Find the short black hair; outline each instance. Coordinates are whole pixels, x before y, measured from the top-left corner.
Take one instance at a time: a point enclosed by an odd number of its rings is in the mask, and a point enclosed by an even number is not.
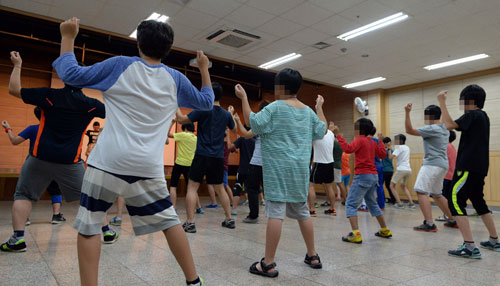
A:
[[[375,126],[374,126],[369,135],[372,136],[374,136],[376,134],[377,130]]]
[[[96,120],[93,124],[93,126],[100,126],[100,123],[97,121]]]
[[[384,138],[383,139],[383,143],[386,144],[392,142],[391,138],[390,137],[386,137]]]
[[[195,127],[193,123],[185,123],[187,124],[182,124],[181,128],[182,128],[183,131],[187,130],[188,131],[193,132],[195,131]]]
[[[220,99],[223,93],[223,89],[221,85],[217,82],[213,82],[211,83],[214,94],[214,101],[220,101]]]
[[[289,68],[286,68],[282,70],[275,76],[275,86],[280,85],[284,86],[285,91],[289,92],[291,96],[297,94],[301,86],[302,82],[302,78],[301,74],[297,71]]]
[[[439,120],[441,116],[441,110],[439,106],[435,105],[430,105],[425,108],[424,113],[425,116],[430,116],[429,120]]]
[[[34,109],[34,114],[39,121],[41,118],[41,108],[37,106]]]
[[[403,146],[406,142],[406,136],[403,134],[399,134],[395,136],[395,139],[399,141],[399,144],[403,144]]]
[[[271,103],[266,100],[263,100],[259,105],[259,111],[263,109],[268,105]]]
[[[358,120],[357,120],[355,124],[355,130],[359,130],[359,134],[361,135],[368,136],[373,132],[374,126],[371,120],[370,120],[366,118],[362,118]]]
[[[467,104],[471,102],[469,101],[473,101],[476,106],[481,109],[484,107],[484,103],[486,98],[486,94],[483,88],[475,84],[474,84],[466,86],[461,92],[460,95],[460,100],[464,100],[466,105]]]
[[[451,143],[455,141],[456,139],[456,132],[452,130],[451,129],[449,136],[449,143]]]
[[[170,25],[166,23],[161,22],[154,20],[145,20],[141,22],[137,28],[137,39],[141,52],[146,56],[158,59],[164,59],[169,53],[174,40],[174,33]]]

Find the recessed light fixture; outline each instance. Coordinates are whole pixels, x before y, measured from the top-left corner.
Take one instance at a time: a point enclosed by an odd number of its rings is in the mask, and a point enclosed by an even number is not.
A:
[[[347,41],[351,39],[372,31],[376,30],[407,19],[409,16],[401,12],[397,13],[374,22],[353,30],[345,33],[336,37],[342,40]]]
[[[383,77],[377,77],[375,78],[369,79],[361,81],[348,84],[342,86],[342,87],[347,88],[352,88],[356,87],[373,83],[385,80],[387,79]]]
[[[424,67],[424,69],[428,70],[432,70],[449,66],[463,63],[481,59],[487,58],[490,56],[488,55],[483,53],[481,54],[480,54],[463,58],[457,59],[428,66]]]
[[[144,20],[156,20],[156,21],[165,23],[168,21],[169,17],[169,16],[164,15],[154,12],[146,19]],[[130,35],[130,37],[135,38],[137,38],[137,29],[135,29]]]
[[[293,53],[292,53],[276,59],[263,64],[259,66],[260,68],[267,69],[277,66],[296,59],[302,56],[301,54]]]

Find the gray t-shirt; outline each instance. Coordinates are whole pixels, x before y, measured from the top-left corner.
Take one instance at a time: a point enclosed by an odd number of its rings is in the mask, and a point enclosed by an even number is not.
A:
[[[449,167],[448,162],[447,151],[447,147],[449,139],[449,132],[444,124],[431,124],[417,129],[418,132],[422,137],[424,141],[424,158],[423,165],[427,165],[440,167],[446,169]]]
[[[261,143],[260,136],[256,136],[255,146],[252,158],[250,162],[251,165],[262,166],[261,146]]]

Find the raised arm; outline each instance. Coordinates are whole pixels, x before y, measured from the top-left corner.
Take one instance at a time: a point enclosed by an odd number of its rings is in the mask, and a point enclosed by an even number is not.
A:
[[[234,118],[237,125],[242,135],[245,139],[249,139],[255,137],[255,135],[250,129],[248,132],[242,123],[237,113],[236,112]]]
[[[385,147],[383,143],[383,139],[384,137],[382,133],[379,133],[378,136],[378,142],[376,152],[376,156],[381,159],[384,159],[387,155],[387,151],[386,153]]]
[[[235,87],[235,93],[237,97],[241,100],[242,104],[243,113],[245,121],[245,122],[249,123],[250,122],[249,118],[252,111],[249,104],[246,92],[243,87],[239,84],[238,83]]]
[[[18,51],[11,51],[10,53],[10,57],[11,61],[14,65],[11,75],[8,88],[9,94],[19,98],[21,97],[21,75],[22,59]]]
[[[176,114],[176,121],[181,124],[186,124],[191,123],[191,121],[188,117],[188,116],[183,114],[180,110],[181,109],[177,109]]]
[[[442,122],[445,124],[447,129],[450,130],[457,129],[459,126],[451,117],[447,108],[446,103],[446,96],[448,91],[446,89],[445,91],[441,91],[437,96],[438,101],[441,109],[442,114],[441,117]]]
[[[328,125],[328,123],[324,114],[323,109],[322,107],[324,102],[324,98],[320,95],[318,95],[317,98],[315,108],[316,109],[316,113],[319,119],[324,122],[327,127]],[[325,135],[328,130],[326,128]]]
[[[349,142],[348,144],[340,133],[340,130],[338,126],[336,126],[332,121],[333,126],[331,129],[332,133],[333,132],[337,139],[343,151],[348,154],[353,153],[359,148],[356,140],[355,140],[349,144]]]
[[[408,103],[405,107],[405,125],[406,133],[416,136],[420,136],[420,135],[417,130],[413,128],[411,120],[410,115],[412,108],[412,103]]]
[[[77,17],[72,17],[72,18],[65,21],[60,24],[61,40],[60,56],[66,53],[74,53],[74,41],[79,31],[79,25],[80,19],[76,18]]]
[[[9,124],[5,119],[3,122],[2,120],[2,125],[8,135],[12,145],[17,145],[25,141],[26,139],[20,136],[16,135],[14,135],[12,129]]]

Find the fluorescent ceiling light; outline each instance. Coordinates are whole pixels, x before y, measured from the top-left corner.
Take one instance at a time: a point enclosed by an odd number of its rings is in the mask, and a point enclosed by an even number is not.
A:
[[[267,69],[280,65],[298,58],[302,56],[301,54],[292,53],[276,59],[263,64],[259,66],[260,68]]]
[[[169,16],[164,15],[154,12],[146,19],[144,20],[156,20],[156,21],[165,23],[168,21],[169,17]],[[137,29],[135,29],[130,35],[130,37],[135,38],[137,38]]]
[[[481,59],[490,57],[489,56],[489,55],[483,53],[476,55],[467,57],[449,61],[423,67],[427,70],[432,70],[449,66],[463,63]]]
[[[377,77],[375,78],[374,78],[357,82],[353,83],[347,84],[341,87],[348,88],[352,88],[356,87],[373,83],[385,80],[387,79],[383,77]]]
[[[372,31],[376,30],[407,19],[409,16],[400,11],[399,13],[394,14],[385,18],[378,20],[374,22],[353,30],[337,36],[340,39],[346,41]]]

